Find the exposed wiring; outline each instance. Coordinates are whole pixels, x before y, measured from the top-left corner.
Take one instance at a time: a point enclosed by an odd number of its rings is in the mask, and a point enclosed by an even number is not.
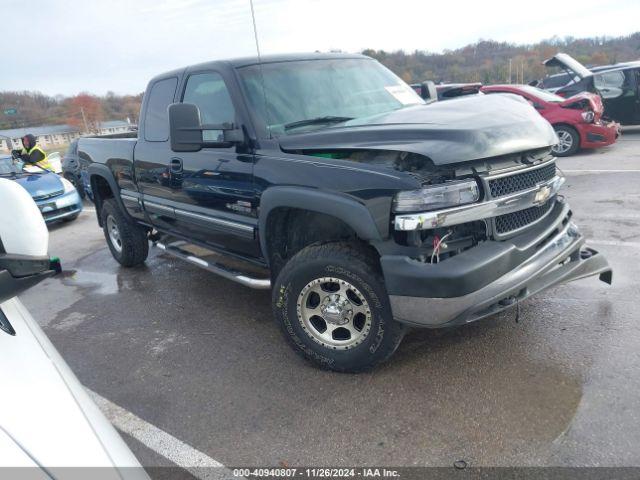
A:
[[[434,238],[434,243],[433,252],[431,258],[431,263],[434,263],[434,258],[436,261],[435,263],[439,263],[440,259],[439,256],[441,247],[443,246],[445,240],[454,233],[450,231],[440,239],[437,235]]]

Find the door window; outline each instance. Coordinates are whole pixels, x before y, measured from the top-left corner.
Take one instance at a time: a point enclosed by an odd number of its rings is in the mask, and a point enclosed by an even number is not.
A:
[[[623,93],[623,87],[625,80],[625,74],[621,71],[615,71],[595,75],[594,80],[594,84],[596,88],[601,94],[603,98],[615,98],[619,96]]]
[[[145,114],[144,135],[146,141],[162,142],[167,141],[169,136],[168,107],[173,101],[177,84],[177,78],[169,78],[156,82],[151,88]]]
[[[190,75],[187,82],[182,102],[195,104],[199,108],[202,124],[218,124],[229,123],[233,124],[235,121],[235,110],[233,106],[230,94],[224,81],[220,74],[213,72]],[[208,141],[216,141],[221,140],[222,131],[218,130],[203,130],[203,140]]]

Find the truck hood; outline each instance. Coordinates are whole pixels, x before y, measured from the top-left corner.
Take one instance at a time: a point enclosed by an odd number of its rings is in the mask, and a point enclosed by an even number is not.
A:
[[[44,173],[40,174],[19,174],[13,179],[19,184],[33,197],[37,197],[50,194],[64,190],[64,187],[60,178],[57,174],[51,173]]]
[[[285,151],[357,150],[361,149],[402,151],[423,155],[431,159],[435,165],[444,165],[506,155],[529,150],[548,147],[556,143],[557,139],[553,129],[525,100],[515,95],[483,95],[463,97],[446,101],[408,107],[372,117],[354,119],[339,125],[310,132],[279,137],[280,147]]]
[[[582,79],[592,76],[594,74],[583,65],[572,57],[567,54],[559,53],[554,56],[544,61],[543,64],[547,67],[558,67],[570,73],[573,73]]]

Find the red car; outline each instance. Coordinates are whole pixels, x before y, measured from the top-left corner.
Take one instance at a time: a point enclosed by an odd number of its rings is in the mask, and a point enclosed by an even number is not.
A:
[[[574,154],[581,148],[597,148],[613,144],[619,136],[620,128],[619,123],[603,121],[602,116],[604,108],[601,98],[596,94],[584,92],[567,99],[546,91],[527,85],[493,85],[481,87],[481,91],[486,94],[501,93],[511,93],[524,97],[548,121],[552,124],[558,136],[559,142],[553,149],[554,154],[558,156],[568,156]]]

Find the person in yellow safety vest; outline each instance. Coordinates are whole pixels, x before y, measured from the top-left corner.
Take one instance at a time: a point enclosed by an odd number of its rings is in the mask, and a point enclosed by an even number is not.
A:
[[[13,150],[12,155],[16,158],[20,159],[27,164],[34,164],[46,170],[52,171],[52,165],[49,163],[47,155],[43,149],[37,145],[36,139],[33,134],[28,134],[21,138],[23,149],[19,150]]]

